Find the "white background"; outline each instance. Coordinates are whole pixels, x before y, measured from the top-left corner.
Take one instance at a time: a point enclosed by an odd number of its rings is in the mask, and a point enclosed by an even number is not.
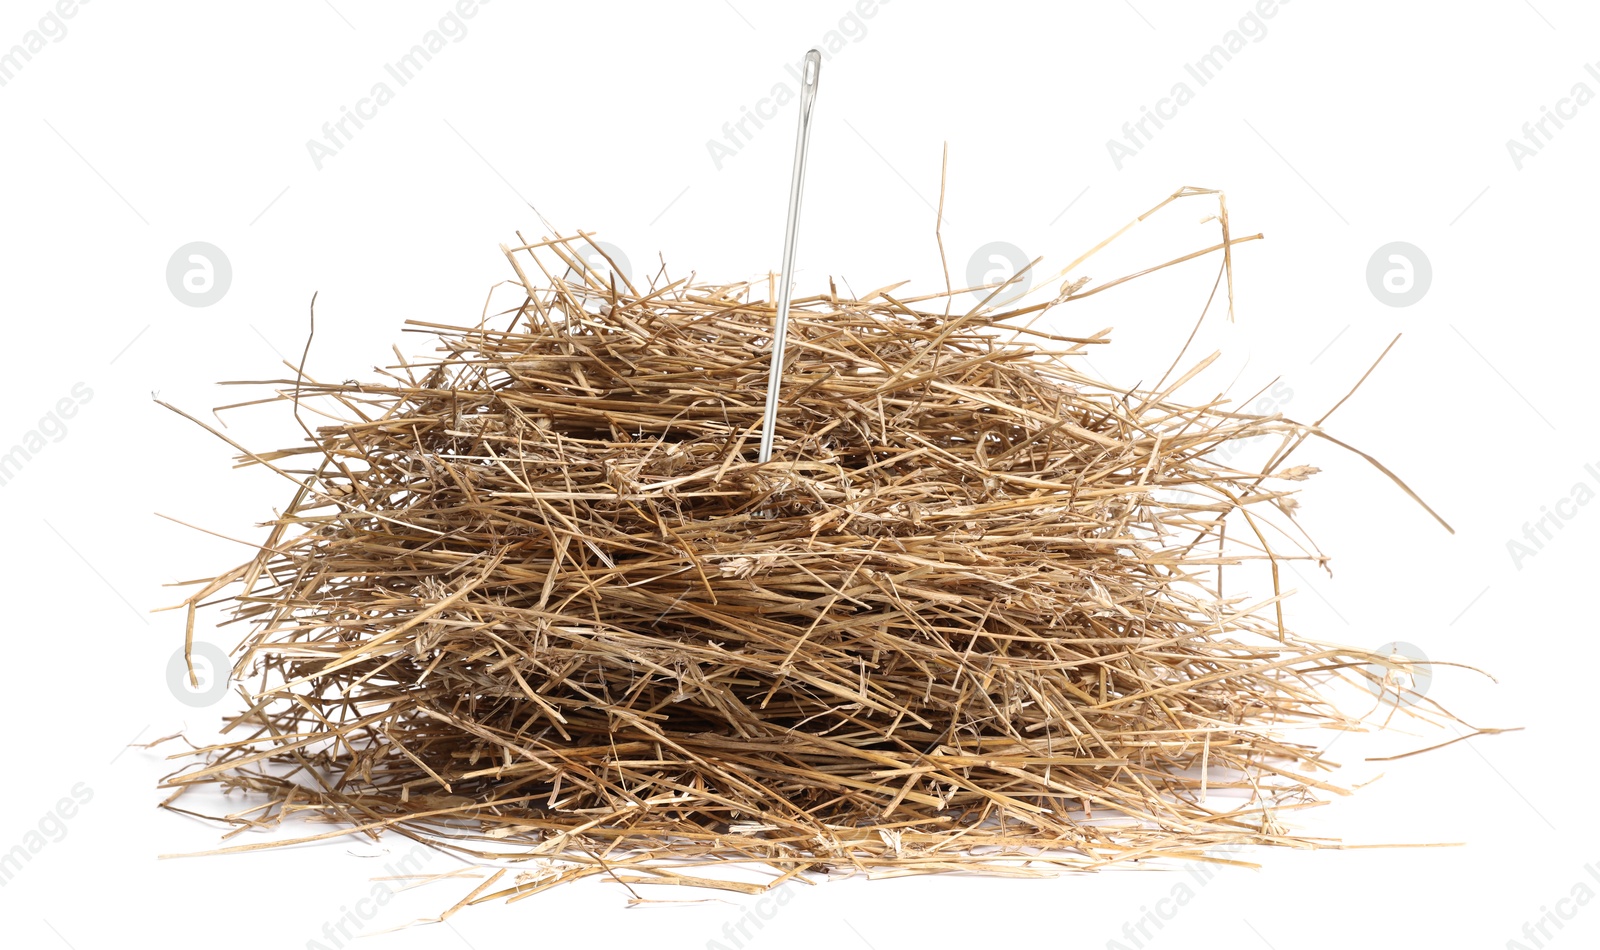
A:
[[[1515,564],[1506,544],[1600,469],[1593,422],[1595,162],[1600,104],[1586,105],[1517,169],[1505,144],[1592,74],[1600,12],[1575,0],[1444,3],[1290,2],[1203,88],[1184,72],[1253,9],[1247,0],[963,4],[883,0],[823,68],[800,244],[800,294],[838,276],[858,292],[907,278],[925,292],[943,287],[934,230],[942,145],[950,145],[944,239],[958,285],[973,249],[993,240],[1015,243],[1051,273],[1183,184],[1226,189],[1236,234],[1267,234],[1236,251],[1237,322],[1214,310],[1189,357],[1226,353],[1188,392],[1248,396],[1279,377],[1293,396],[1275,409],[1309,422],[1340,398],[1397,333],[1402,340],[1328,426],[1398,471],[1457,529],[1451,536],[1359,458],[1313,442],[1296,458],[1326,470],[1305,489],[1302,521],[1333,559],[1333,576],[1300,567],[1288,616],[1300,634],[1370,647],[1399,639],[1498,676],[1439,668],[1430,694],[1476,725],[1526,728],[1378,767],[1361,759],[1453,738],[1449,730],[1341,741],[1342,781],[1384,780],[1296,819],[1298,830],[1357,843],[1465,842],[1461,848],[1264,853],[1265,870],[1220,872],[1145,946],[1504,946],[1581,884],[1600,893],[1589,749],[1596,647],[1591,594],[1600,506],[1582,507],[1537,555]],[[743,280],[777,268],[793,134],[792,105],[717,167],[706,147],[854,9],[852,2],[491,3],[319,171],[306,148],[453,6],[445,0],[150,4],[96,0],[0,88],[0,281],[9,348],[0,410],[0,452],[22,441],[78,382],[93,396],[0,491],[7,725],[0,852],[20,842],[77,782],[94,796],[0,892],[6,946],[118,947],[140,919],[168,946],[302,947],[370,888],[384,851],[350,843],[218,858],[156,859],[218,845],[218,829],[155,809],[166,751],[124,748],[184,728],[203,738],[229,704],[193,710],[168,692],[165,667],[183,632],[175,582],[212,575],[249,551],[157,516],[252,540],[290,490],[268,473],[230,471],[232,449],[151,401],[152,392],[210,421],[210,408],[263,394],[215,382],[281,378],[305,342],[307,301],[320,292],[310,375],[352,379],[426,345],[403,320],[476,320],[490,285],[511,276],[497,245],[544,233],[529,201],[559,228],[593,230],[645,270]],[[892,948],[984,944],[1103,948],[1175,887],[1184,872],[1114,871],[1038,882],[946,877],[806,887],[745,946]],[[594,879],[513,906],[487,905],[369,946],[705,946],[752,905],[735,901],[625,909],[622,889]],[[1115,343],[1092,357],[1095,369],[1125,386],[1159,377],[1194,323],[1217,271],[1212,257],[1052,311],[1048,326],[1077,334],[1115,325]],[[1078,272],[1102,281],[1215,242],[1208,198],[1170,206]],[[1367,258],[1389,241],[1410,241],[1430,258],[1434,282],[1420,303],[1391,308],[1367,287]],[[234,271],[228,294],[211,307],[188,307],[167,288],[167,258],[192,240],[222,247]],[[1119,171],[1105,145],[1183,79],[1195,96]],[[230,435],[259,450],[294,444],[300,432],[286,412],[225,412]],[[467,890],[457,882],[401,894],[367,932],[440,911]],[[0,51],[22,40],[53,7],[44,0],[0,4]],[[1574,915],[1545,945],[1594,946],[1600,906],[1566,903]],[[228,650],[245,633],[211,614],[199,636]]]

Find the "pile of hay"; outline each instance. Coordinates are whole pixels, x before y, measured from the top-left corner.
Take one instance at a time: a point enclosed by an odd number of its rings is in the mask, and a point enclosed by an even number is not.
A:
[[[1302,641],[1282,628],[1276,590],[1250,599],[1220,594],[1220,565],[1318,556],[1291,522],[1292,490],[1316,469],[1282,462],[1316,427],[1228,410],[1223,399],[1188,406],[1165,392],[1122,390],[1080,374],[1073,359],[1105,336],[1068,339],[1020,330],[1020,312],[948,312],[959,291],[927,298],[813,296],[794,302],[773,462],[756,464],[774,311],[745,285],[705,286],[660,277],[642,290],[601,275],[564,238],[508,249],[527,300],[470,328],[416,323],[443,343],[436,357],[391,368],[380,382],[285,381],[280,395],[308,429],[304,445],[242,456],[299,484],[256,559],[214,580],[187,602],[191,614],[224,589],[235,620],[251,625],[234,670],[248,707],[227,719],[228,736],[165,781],[180,792],[207,784],[249,793],[231,822],[260,829],[290,816],[333,822],[326,835],[399,833],[479,863],[537,859],[538,870],[474,892],[473,901],[530,894],[582,876],[751,888],[687,871],[730,860],[776,869],[769,883],[820,871],[1033,873],[1159,855],[1198,857],[1216,843],[1319,844],[1290,835],[1278,816],[1315,800],[1319,752],[1287,735],[1297,725],[1360,726],[1327,698],[1327,682],[1388,658]],[[1265,435],[1282,441],[1266,471],[1238,471],[1210,460],[1225,443]]]

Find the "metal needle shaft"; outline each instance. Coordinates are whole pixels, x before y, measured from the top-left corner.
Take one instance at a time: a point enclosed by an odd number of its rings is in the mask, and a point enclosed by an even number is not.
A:
[[[806,54],[800,98],[799,122],[789,198],[777,308],[759,458],[762,464],[771,459],[788,322],[801,201],[811,122],[821,64],[821,53],[815,48]]]

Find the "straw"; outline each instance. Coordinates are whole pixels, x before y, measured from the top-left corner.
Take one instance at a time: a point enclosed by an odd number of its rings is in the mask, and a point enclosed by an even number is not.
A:
[[[1225,394],[1180,400],[1208,359],[1152,392],[1086,376],[1082,358],[1107,335],[1055,335],[1021,325],[1081,295],[1073,278],[1054,300],[1001,312],[948,304],[973,288],[900,298],[898,284],[851,299],[830,291],[792,300],[773,441],[781,466],[759,463],[764,351],[778,310],[744,283],[702,285],[658,273],[635,290],[589,267],[582,234],[507,247],[520,303],[470,326],[408,320],[438,342],[433,356],[396,363],[363,381],[321,382],[294,365],[273,397],[307,423],[307,439],[276,452],[238,449],[240,462],[280,473],[291,497],[252,559],[212,579],[183,604],[193,616],[216,598],[247,631],[235,670],[245,707],[164,782],[175,796],[209,786],[245,797],[223,820],[237,830],[329,826],[223,852],[358,835],[401,834],[476,863],[535,862],[544,870],[471,895],[471,902],[524,897],[593,874],[628,883],[751,889],[727,862],[771,868],[755,887],[831,872],[1043,874],[1166,855],[1202,859],[1215,844],[1337,845],[1290,830],[1292,813],[1340,790],[1308,729],[1365,729],[1371,710],[1339,702],[1341,685],[1379,681],[1408,716],[1450,722],[1444,709],[1367,669],[1398,670],[1392,657],[1302,638],[1282,623],[1280,565],[1325,560],[1295,519],[1295,492],[1317,467],[1282,464],[1290,449],[1327,435],[1319,425],[1234,410]],[[1281,446],[1265,469],[1237,468],[1218,451],[1261,436]]]

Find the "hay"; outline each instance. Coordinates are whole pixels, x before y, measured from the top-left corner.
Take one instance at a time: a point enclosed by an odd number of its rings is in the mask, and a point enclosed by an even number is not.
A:
[[[1174,399],[1179,380],[1132,392],[1083,376],[1074,359],[1107,338],[1047,336],[1019,325],[1082,289],[1070,282],[1056,300],[1004,313],[948,311],[963,291],[899,300],[892,286],[854,299],[831,292],[794,301],[774,461],[755,465],[774,309],[744,284],[704,286],[659,275],[643,289],[604,281],[572,249],[577,236],[506,248],[527,300],[470,328],[412,322],[440,339],[439,356],[390,368],[380,381],[321,383],[297,374],[279,385],[309,438],[281,452],[239,452],[299,485],[255,559],[213,580],[185,603],[190,614],[227,588],[233,621],[251,625],[235,671],[247,707],[164,784],[180,793],[206,784],[247,794],[234,830],[277,828],[286,818],[325,820],[333,829],[294,841],[396,832],[476,863],[536,860],[536,869],[468,896],[471,902],[529,895],[583,876],[749,890],[819,871],[1041,873],[1161,855],[1197,858],[1217,843],[1331,845],[1291,834],[1281,817],[1330,793],[1318,749],[1289,735],[1298,726],[1364,727],[1329,698],[1328,682],[1389,658],[1300,639],[1282,627],[1278,566],[1291,557],[1322,561],[1291,517],[1296,484],[1317,470],[1284,459],[1319,427]],[[1238,471],[1212,459],[1218,447],[1263,434],[1282,443],[1263,471]],[[1222,593],[1222,567],[1251,561],[1269,567],[1274,591],[1255,600]],[[763,884],[687,870],[733,860],[776,870]]]

